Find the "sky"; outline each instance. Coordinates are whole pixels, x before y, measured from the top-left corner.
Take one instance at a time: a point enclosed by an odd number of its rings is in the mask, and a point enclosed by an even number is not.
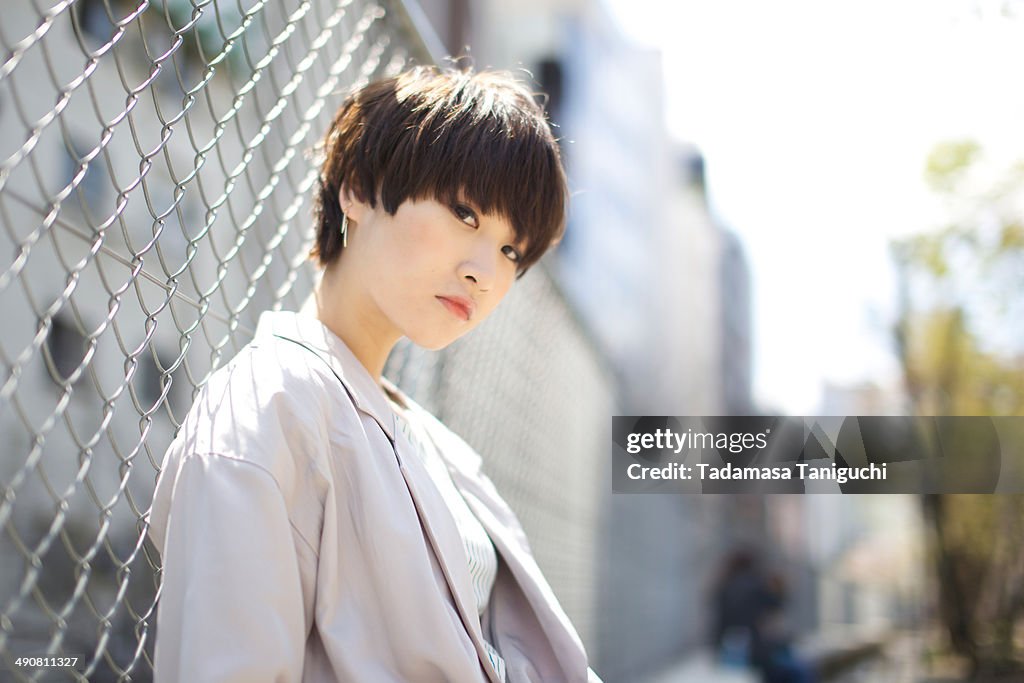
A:
[[[750,260],[753,280],[755,397],[762,407],[787,414],[817,414],[824,382],[852,385],[866,380],[897,388],[899,374],[889,332],[895,316],[895,279],[887,246],[893,238],[936,228],[942,220],[941,206],[925,185],[923,171],[929,150],[939,141],[974,138],[995,156],[1024,158],[1024,88],[1020,87],[1020,65],[1024,64],[1024,18],[1001,18],[994,3],[964,0],[773,0],[719,0],[703,2],[659,2],[655,0],[605,0],[630,39],[662,49],[667,103],[666,122],[673,137],[698,143],[706,158],[708,193],[714,214],[742,237]]]

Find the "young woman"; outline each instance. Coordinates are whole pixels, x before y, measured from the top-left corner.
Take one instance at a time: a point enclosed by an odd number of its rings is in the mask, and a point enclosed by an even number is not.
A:
[[[323,142],[314,255],[324,270],[314,296],[303,311],[263,313],[254,340],[208,380],[166,455],[151,511],[149,533],[163,559],[155,664],[156,681],[442,682],[596,681],[579,638],[532,557],[522,527],[482,470],[478,454],[380,375],[389,352],[401,336],[430,349],[441,349],[475,327],[493,311],[512,285],[562,234],[567,192],[559,151],[542,111],[523,87],[505,74],[448,71],[422,67],[359,89],[342,104]]]

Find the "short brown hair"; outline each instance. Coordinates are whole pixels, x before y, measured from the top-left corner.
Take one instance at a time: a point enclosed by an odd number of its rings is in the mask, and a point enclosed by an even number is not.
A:
[[[318,149],[323,155],[313,210],[316,224],[316,242],[310,254],[324,267],[335,261],[341,252],[339,192],[342,184],[359,200],[376,207],[378,200],[391,216],[405,200],[434,199],[451,205],[465,200],[484,214],[499,214],[511,223],[517,239],[525,245],[517,267],[520,276],[561,238],[565,225],[567,182],[558,147],[541,106],[521,83],[508,73],[459,71],[425,65],[365,86],[346,97]]]

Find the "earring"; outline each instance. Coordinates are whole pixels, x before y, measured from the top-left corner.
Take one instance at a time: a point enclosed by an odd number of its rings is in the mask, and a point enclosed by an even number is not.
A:
[[[341,225],[340,231],[342,239],[342,246],[343,248],[347,247],[347,236],[348,224],[349,220],[347,214],[343,214],[343,219]]]

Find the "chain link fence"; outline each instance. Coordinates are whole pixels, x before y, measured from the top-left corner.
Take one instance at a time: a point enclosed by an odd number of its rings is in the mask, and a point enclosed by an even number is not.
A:
[[[0,405],[0,678],[16,680],[150,680],[161,560],[145,540],[147,512],[162,455],[204,381],[251,339],[259,313],[273,308],[299,309],[317,275],[305,256],[313,238],[308,202],[316,170],[308,153],[348,88],[436,55],[406,3],[350,0],[20,0],[5,4],[0,36]],[[525,277],[505,307],[475,334],[439,355],[401,346],[386,372],[484,452],[497,483],[522,516],[541,563],[590,643],[597,585],[593,564],[599,536],[603,470],[586,459],[604,451],[612,402],[612,378],[569,313],[545,266]],[[32,655],[78,657],[67,669],[16,661]]]

